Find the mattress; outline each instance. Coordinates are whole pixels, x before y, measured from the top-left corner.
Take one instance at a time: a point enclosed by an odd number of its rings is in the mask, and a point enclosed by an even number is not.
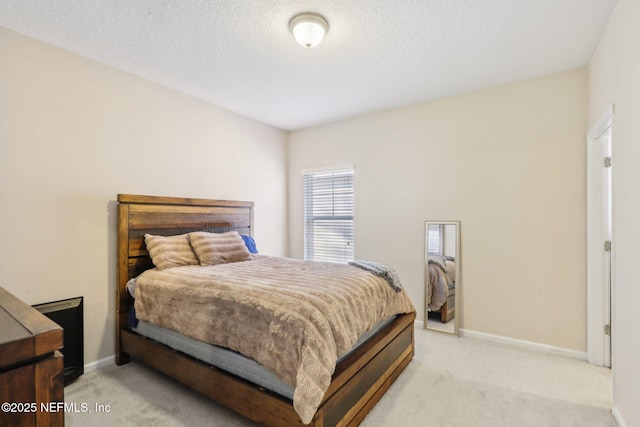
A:
[[[145,321],[138,321],[137,326],[130,328],[135,332],[195,358],[215,366],[225,371],[262,387],[288,399],[293,399],[294,387],[280,380],[275,374],[252,359],[232,350],[211,344],[188,337],[172,330],[161,327]],[[396,316],[391,316],[377,324],[371,329],[360,337],[352,349],[338,358],[338,363],[348,356],[360,346],[393,321]]]

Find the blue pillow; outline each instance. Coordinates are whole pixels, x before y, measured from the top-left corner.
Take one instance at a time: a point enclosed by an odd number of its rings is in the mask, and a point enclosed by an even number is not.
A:
[[[257,254],[258,252],[255,241],[252,236],[246,235],[241,235],[241,236],[244,241],[244,242],[250,253]]]

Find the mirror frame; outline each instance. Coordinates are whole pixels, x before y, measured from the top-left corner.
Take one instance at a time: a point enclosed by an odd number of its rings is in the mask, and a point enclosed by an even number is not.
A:
[[[462,298],[461,293],[462,288],[461,265],[461,225],[460,221],[437,221],[427,220],[425,223],[424,266],[424,315],[423,328],[432,331],[459,336],[459,332],[461,312],[461,302]],[[429,225],[454,225],[456,229],[455,245],[456,249],[455,264],[455,301],[454,308],[455,312],[454,319],[454,331],[450,332],[435,328],[429,328],[428,315],[429,311],[427,302],[428,298],[429,271],[428,264],[429,260],[428,241]]]

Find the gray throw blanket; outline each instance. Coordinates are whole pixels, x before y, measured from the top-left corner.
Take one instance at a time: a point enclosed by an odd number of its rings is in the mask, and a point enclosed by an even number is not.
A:
[[[441,268],[442,268],[445,273],[449,271],[446,265],[446,258],[444,257],[438,256],[434,256],[430,255],[429,258],[429,263],[437,265]]]
[[[402,288],[398,275],[394,269],[386,265],[380,263],[370,261],[354,260],[347,263],[370,272],[375,275],[384,278],[391,287],[393,289],[397,292],[401,292]]]

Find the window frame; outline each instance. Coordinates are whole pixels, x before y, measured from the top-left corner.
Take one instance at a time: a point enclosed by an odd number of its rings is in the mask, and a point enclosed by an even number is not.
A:
[[[303,251],[305,260],[343,263],[354,259],[355,247],[355,218],[354,199],[355,195],[354,186],[355,171],[352,165],[345,165],[327,168],[303,170]],[[346,184],[339,181],[347,177]],[[324,228],[324,233],[318,230]]]

